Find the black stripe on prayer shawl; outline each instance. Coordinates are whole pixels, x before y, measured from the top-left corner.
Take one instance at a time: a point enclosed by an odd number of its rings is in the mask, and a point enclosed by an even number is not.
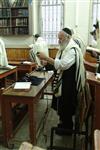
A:
[[[79,57],[79,61],[78,72],[76,69],[77,73],[76,76],[76,80],[77,84],[76,82],[77,86],[77,91],[81,91],[82,89],[81,81],[81,77],[79,73],[80,71],[80,59]],[[77,69],[77,53],[75,48],[74,46],[75,54],[76,67]]]
[[[77,90],[80,91],[82,87],[81,87],[81,76],[79,76],[80,74],[79,74],[79,71],[80,71],[80,58],[79,58],[79,67],[78,67],[78,71],[76,76],[76,81],[77,81]],[[77,57],[77,56],[76,56]],[[77,62],[76,63],[77,63]],[[77,65],[77,64],[76,64]]]
[[[80,92],[82,90],[81,81],[81,75],[79,78],[79,81],[77,85],[77,90]]]

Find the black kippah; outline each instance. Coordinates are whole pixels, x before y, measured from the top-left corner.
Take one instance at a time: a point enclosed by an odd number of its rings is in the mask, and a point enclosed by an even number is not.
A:
[[[62,30],[67,33],[67,34],[72,35],[72,31],[68,28],[63,28]]]
[[[35,34],[34,37],[37,38],[41,36],[39,34]]]

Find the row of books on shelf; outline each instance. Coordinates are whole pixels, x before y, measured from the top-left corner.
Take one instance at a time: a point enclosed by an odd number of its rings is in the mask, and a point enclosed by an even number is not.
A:
[[[16,18],[18,19],[13,19],[11,23],[10,20],[11,19],[0,19],[0,27],[14,26],[28,26],[28,19],[26,18]]]
[[[24,35],[29,33],[28,28],[29,27],[23,27],[25,28],[21,27],[23,28],[19,27],[15,27],[17,28],[12,28],[12,34],[19,35],[24,34]]]
[[[11,14],[13,16],[20,16],[18,17],[22,16],[23,18],[23,16],[28,17],[28,9],[12,9]]]
[[[28,5],[28,0],[15,0],[15,1],[12,6],[13,7],[21,7],[19,6],[23,7],[27,7]]]
[[[10,9],[8,8],[6,9],[0,9],[0,17],[10,17]]]
[[[5,28],[1,29],[0,27],[0,35],[9,35],[11,32],[10,28]]]
[[[3,19],[1,20],[0,18],[0,27],[5,27],[10,26],[10,19]]]
[[[11,0],[0,0],[0,7],[10,7],[11,5]]]
[[[28,0],[15,0],[12,4],[12,1],[10,0],[0,0],[0,8],[5,7],[27,7],[28,5]]]
[[[26,18],[17,18],[12,20],[12,25],[15,26],[28,26],[28,19]]]
[[[0,9],[0,17],[10,17],[10,15],[13,16],[24,17],[28,17],[28,9],[15,9],[13,10],[12,8],[11,12],[9,8],[7,9]]]
[[[21,28],[15,27],[17,28],[12,28],[12,31],[11,28],[5,28],[1,29],[0,27],[0,35],[9,35],[13,34],[16,35],[20,35],[24,34],[25,35],[29,33],[28,28],[26,26],[25,28],[21,27],[23,28],[19,27]]]

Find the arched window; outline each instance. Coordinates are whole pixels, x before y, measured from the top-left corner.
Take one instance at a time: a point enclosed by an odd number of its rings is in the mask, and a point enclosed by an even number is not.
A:
[[[40,0],[42,1],[40,5],[41,9],[40,7],[41,12],[40,14],[41,16],[40,21],[41,35],[45,38],[49,45],[50,44],[57,44],[57,35],[60,30],[63,26],[63,4],[62,0]]]

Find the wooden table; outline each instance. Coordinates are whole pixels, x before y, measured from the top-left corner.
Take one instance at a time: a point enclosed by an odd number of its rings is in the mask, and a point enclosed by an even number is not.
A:
[[[14,74],[14,81],[17,81],[17,67],[14,66],[12,69],[1,69],[0,67],[0,88],[6,88],[7,86],[6,78],[9,76]],[[1,110],[2,98],[2,89],[0,89],[0,118],[1,120],[0,121],[2,121],[2,114]],[[0,133],[0,141],[3,141],[3,135],[4,134]]]
[[[90,140],[89,139],[90,146],[91,148],[89,149],[94,150],[94,132],[96,129],[100,129],[100,80],[97,80],[96,77],[95,73],[87,71],[87,80],[89,84],[91,92],[93,105],[92,104],[91,112],[90,112],[92,116],[91,116],[89,124],[89,128],[90,134],[89,132],[90,136],[89,134]]]
[[[26,104],[28,105],[28,109],[29,125],[29,132],[30,142],[34,144],[36,144],[36,105],[38,102],[40,98],[40,97],[44,90],[52,79],[53,75],[53,72],[44,72],[46,73],[40,72],[33,72],[32,75],[35,75],[39,77],[45,77],[45,80],[41,81],[43,82],[37,86],[32,86],[30,90],[28,91],[14,91],[13,87],[11,87],[6,90],[5,91],[2,96],[3,100],[2,101],[2,111],[3,117],[2,115],[3,123],[4,139],[6,145],[8,144],[10,139],[13,138],[14,134],[13,124],[12,119],[12,114],[11,105],[13,102],[22,104]]]
[[[3,83],[1,83],[3,87],[6,87],[6,80],[5,80],[7,76],[14,74],[15,74],[15,81],[17,81],[17,67],[15,66],[11,69],[0,69],[0,80],[3,80]]]
[[[97,80],[95,74],[96,73],[88,72],[87,73],[87,78],[89,85],[93,86],[94,88],[94,109],[93,124],[93,130],[98,129],[100,129],[100,80]]]
[[[21,72],[24,71],[29,73],[33,71],[36,66],[36,64],[32,62],[28,63],[26,61],[26,64],[24,60],[24,62],[20,61],[9,61],[9,64],[12,65],[17,66],[19,72],[20,70]]]

